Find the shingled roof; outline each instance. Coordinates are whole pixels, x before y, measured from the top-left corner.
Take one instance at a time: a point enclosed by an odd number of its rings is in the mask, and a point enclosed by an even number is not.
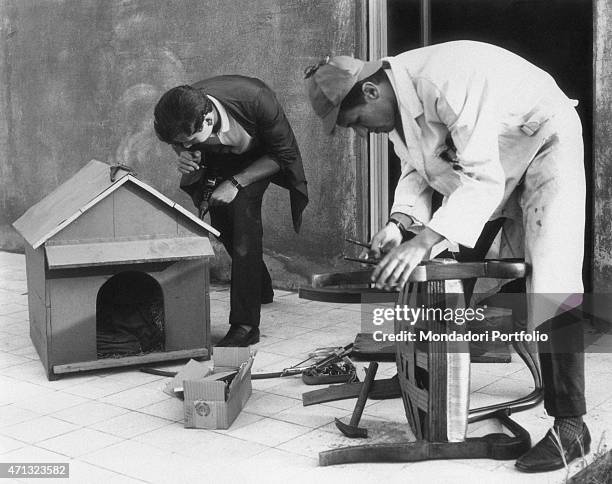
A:
[[[35,250],[50,238],[72,223],[84,213],[126,183],[132,183],[147,191],[165,204],[179,212],[194,223],[216,236],[221,235],[218,231],[181,206],[126,171],[120,171],[116,180],[111,182],[110,165],[96,160],[92,160],[69,179],[24,213],[13,225],[16,229]]]

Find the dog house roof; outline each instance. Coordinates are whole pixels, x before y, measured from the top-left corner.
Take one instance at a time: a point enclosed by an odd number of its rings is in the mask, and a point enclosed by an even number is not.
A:
[[[119,171],[117,180],[111,181],[109,165],[96,160],[92,160],[69,179],[24,213],[13,225],[16,229],[35,250],[50,238],[72,223],[84,213],[126,183],[132,183],[147,191],[165,204],[179,212],[185,217],[214,235],[219,237],[219,232],[184,208],[126,171]]]

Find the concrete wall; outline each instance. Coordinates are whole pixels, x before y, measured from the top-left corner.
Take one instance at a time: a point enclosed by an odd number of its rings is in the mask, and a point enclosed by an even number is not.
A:
[[[594,231],[593,291],[597,293],[612,292],[612,78],[610,74],[612,70],[612,9],[609,0],[595,0],[594,5],[595,28],[594,81],[595,90],[594,97],[594,198]]]
[[[325,137],[305,98],[302,69],[326,54],[359,54],[362,7],[360,0],[161,0],[0,0],[0,248],[19,249],[22,243],[9,226],[23,212],[92,158],[110,162],[118,161],[133,166],[141,178],[191,209],[190,200],[177,189],[178,179],[173,152],[157,140],[152,129],[152,109],[163,92],[173,86],[224,73],[241,73],[261,78],[275,90],[293,126],[302,151],[312,201],[305,214],[302,235],[296,237],[291,228],[288,192],[275,186],[268,191],[264,204],[265,252],[277,285],[294,286],[311,272],[340,264],[344,236],[361,235],[363,178],[359,173],[361,146],[348,132],[332,138]],[[228,261],[224,255],[216,265],[216,274],[223,277]]]

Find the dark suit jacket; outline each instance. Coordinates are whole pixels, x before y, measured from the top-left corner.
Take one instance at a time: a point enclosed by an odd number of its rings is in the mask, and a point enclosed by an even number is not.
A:
[[[268,86],[258,79],[235,75],[224,75],[215,77],[198,82],[192,85],[218,100],[232,117],[237,121],[254,140],[254,148],[241,155],[215,152],[213,147],[208,152],[206,145],[199,145],[207,162],[230,163],[247,165],[266,154],[278,163],[281,170],[273,176],[272,182],[289,190],[294,231],[298,232],[301,224],[302,213],[308,202],[307,186],[300,153],[293,131],[274,93]],[[201,171],[183,175],[180,185],[190,195],[197,207],[201,201],[202,179]]]

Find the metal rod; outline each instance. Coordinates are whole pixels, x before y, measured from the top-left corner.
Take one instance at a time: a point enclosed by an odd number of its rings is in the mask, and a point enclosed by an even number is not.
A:
[[[345,241],[352,244],[360,246],[366,248],[370,249],[371,247],[372,246],[368,243],[363,242],[353,239],[349,238],[345,238]]]
[[[431,44],[431,0],[421,0],[421,38],[421,42],[422,46],[427,46]]]
[[[342,258],[347,261],[355,262],[372,265],[377,265],[380,261],[376,259],[368,259],[356,258],[345,256]]]

